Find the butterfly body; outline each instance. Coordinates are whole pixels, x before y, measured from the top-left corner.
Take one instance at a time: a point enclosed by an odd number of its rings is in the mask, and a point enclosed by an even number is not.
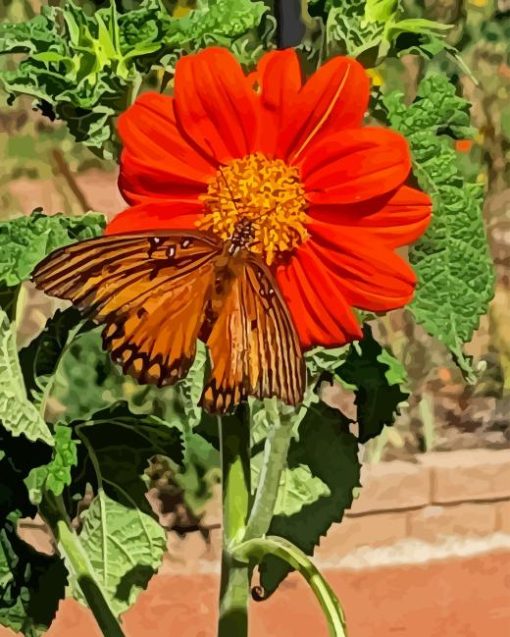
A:
[[[270,270],[249,248],[253,238],[253,226],[250,220],[240,220],[226,242],[209,232],[172,230],[150,234],[107,235],[61,248],[42,261],[32,275],[36,285],[50,294],[70,300],[98,323],[104,325],[103,343],[115,362],[141,382],[167,386],[186,376],[194,359],[198,337],[206,342],[211,356],[212,370],[200,402],[210,412],[226,412],[250,395],[261,397],[277,396],[291,405],[302,401],[305,379],[305,369],[298,339],[288,311]]]

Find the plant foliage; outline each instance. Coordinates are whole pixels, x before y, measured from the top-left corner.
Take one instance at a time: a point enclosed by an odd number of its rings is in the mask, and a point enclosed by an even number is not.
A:
[[[306,352],[308,384],[304,402],[297,410],[270,400],[251,399],[221,425],[244,431],[242,436],[219,435],[218,419],[202,412],[198,404],[210,363],[206,347],[200,343],[189,375],[173,387],[160,388],[140,384],[124,374],[103,349],[99,328],[72,307],[55,311],[22,349],[17,347],[24,320],[24,295],[34,267],[57,247],[100,235],[106,223],[102,214],[48,215],[40,210],[0,223],[0,624],[31,637],[49,629],[60,600],[69,596],[90,604],[81,582],[84,567],[114,620],[132,605],[162,563],[168,536],[147,495],[157,486],[161,506],[166,495],[175,518],[208,536],[202,524],[213,489],[222,474],[220,457],[245,444],[222,485],[227,492],[232,475],[243,483],[244,494],[225,515],[227,523],[245,507],[247,531],[275,451],[286,453],[286,463],[274,483],[274,508],[269,511],[266,527],[255,539],[263,547],[266,530],[274,551],[260,551],[260,578],[266,596],[272,594],[296,563],[284,555],[311,555],[332,526],[340,522],[360,486],[360,447],[395,422],[408,397],[406,369],[389,348],[374,337],[378,316],[360,313],[364,337],[348,346]],[[391,0],[316,0],[301,4],[306,34],[298,48],[305,73],[337,53],[355,56],[374,79],[369,116],[373,124],[389,124],[407,138],[413,158],[413,180],[433,198],[434,217],[428,232],[410,249],[409,258],[420,280],[411,309],[416,321],[449,350],[470,379],[474,374],[463,350],[492,298],[494,278],[482,218],[482,190],[474,176],[466,174],[453,145],[474,135],[468,102],[440,69],[447,69],[452,77],[462,69],[451,26],[431,20],[422,4]],[[43,3],[39,14],[0,24],[0,82],[10,107],[18,97],[28,96],[47,121],[61,120],[59,140],[66,131],[100,158],[117,158],[116,119],[144,89],[172,92],[174,68],[182,56],[215,44],[232,50],[246,70],[252,71],[262,53],[276,47],[279,35],[273,3],[256,0],[201,0],[186,4],[155,0],[95,2],[77,1]],[[394,85],[378,88],[400,65],[402,54],[418,55],[427,72],[411,105]],[[41,555],[17,536],[17,524],[39,513],[54,532],[56,555]],[[470,32],[469,48],[504,40],[508,19],[503,15],[495,26],[481,21]],[[326,403],[326,382],[348,391],[356,409],[356,422]],[[29,171],[35,147],[26,145],[24,175]],[[510,138],[502,126],[501,138]]]
[[[429,229],[410,251],[410,260],[419,276],[419,285],[411,308],[418,322],[422,323],[429,333],[447,346],[467,375],[472,376],[471,367],[462,350],[462,344],[470,340],[493,295],[494,277],[482,216],[483,190],[479,184],[465,181],[458,166],[451,139],[463,139],[473,134],[469,118],[469,102],[456,95],[454,86],[442,75],[432,75],[421,81],[416,99],[411,106],[406,105],[401,94],[397,92],[390,93],[384,100],[392,126],[402,132],[409,141],[413,158],[414,173],[421,187],[433,197],[433,220]]]

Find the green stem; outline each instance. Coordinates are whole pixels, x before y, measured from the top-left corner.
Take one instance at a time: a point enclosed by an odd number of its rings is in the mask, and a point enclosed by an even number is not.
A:
[[[70,524],[61,498],[56,496],[47,490],[44,495],[40,508],[42,514],[52,530],[58,544],[59,551],[65,560],[98,624],[105,637],[125,637],[119,621],[109,604],[107,596],[100,586],[89,558],[80,541]]]
[[[339,601],[330,586],[309,558],[297,547],[290,542],[283,538],[272,536],[252,539],[242,543],[233,550],[233,557],[239,561],[243,561],[247,564],[254,561],[258,563],[268,554],[273,555],[284,560],[303,576],[311,588],[320,604],[327,621],[330,637],[346,637],[347,633],[345,616]]]
[[[250,573],[249,565],[239,563],[232,558],[233,547],[240,542],[244,534],[250,499],[249,425],[239,417],[227,417],[222,420],[218,418],[222,472],[223,504],[223,544],[218,637],[246,637],[248,629],[248,608]]]
[[[269,429],[264,449],[264,457],[258,486],[248,522],[244,539],[247,540],[263,536],[268,532],[276,503],[282,473],[287,463],[287,459],[294,423],[290,415],[280,414],[276,401],[266,401],[266,412],[272,423]]]
[[[131,105],[135,102],[141,87],[142,83],[142,76],[139,74],[137,74],[129,86],[126,96],[126,105],[127,107]]]

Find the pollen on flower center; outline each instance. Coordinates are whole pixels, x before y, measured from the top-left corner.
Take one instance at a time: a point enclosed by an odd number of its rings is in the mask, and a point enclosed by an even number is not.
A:
[[[249,246],[250,250],[263,256],[267,263],[271,264],[279,253],[290,251],[307,239],[306,222],[308,205],[297,168],[289,166],[281,159],[270,159],[258,152],[233,161],[221,168],[208,186],[207,193],[201,196],[204,207],[204,215],[197,224],[201,230],[210,230],[225,240],[231,237],[237,224],[242,220],[252,221],[253,239]]]

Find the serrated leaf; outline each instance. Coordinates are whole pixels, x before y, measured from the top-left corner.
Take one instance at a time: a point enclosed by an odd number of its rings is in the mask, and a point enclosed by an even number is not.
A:
[[[311,377],[314,378],[324,372],[331,373],[339,367],[345,359],[346,356],[349,350],[349,345],[336,348],[331,348],[317,347],[310,350],[305,353],[305,359],[308,371]]]
[[[35,467],[28,474],[24,481],[30,501],[33,505],[40,505],[45,491],[51,491],[57,496],[61,495],[65,487],[71,485],[73,468],[78,464],[77,442],[72,436],[72,429],[64,425],[55,425],[53,456],[47,464]]]
[[[112,607],[117,614],[124,612],[134,603],[139,593],[146,588],[149,580],[159,567],[166,549],[166,533],[156,520],[134,507],[125,505],[114,500],[100,490],[83,516],[83,528],[79,539],[87,553],[98,580],[110,599]]]
[[[384,97],[391,125],[406,136],[410,144],[415,175],[422,189],[431,195],[433,202],[433,220],[427,232],[410,250],[409,258],[419,278],[419,283],[414,300],[410,307],[416,319],[432,335],[448,346],[461,368],[469,378],[474,378],[470,363],[462,351],[462,345],[470,340],[493,295],[494,273],[483,223],[482,209],[483,197],[482,189],[476,184],[465,181],[458,166],[450,138],[466,138],[472,131],[469,122],[469,103],[455,94],[455,89],[444,76],[432,75],[421,82],[416,100],[409,107],[397,91]]]
[[[268,534],[282,537],[288,540],[310,555],[333,523],[341,521],[344,511],[352,505],[354,487],[360,486],[360,467],[358,459],[358,445],[355,436],[348,431],[348,421],[340,412],[320,402],[311,406],[299,427],[299,439],[291,442],[288,458],[288,465],[290,469],[302,466],[308,467],[311,475],[320,480],[329,489],[329,495],[323,495],[314,502],[304,506],[296,513],[288,516],[278,515],[273,518]],[[271,557],[263,561],[260,567],[262,585],[266,593],[271,595],[290,570],[287,564],[276,558]]]
[[[35,266],[46,256],[57,248],[74,242],[91,238],[100,234],[105,227],[105,219],[103,215],[90,213],[85,215],[71,217],[61,214],[49,216],[43,214],[39,211],[35,211],[29,216],[24,216],[0,223],[0,285],[15,286],[28,279]]]
[[[239,36],[256,27],[267,10],[264,2],[248,0],[210,0],[182,18],[173,21],[174,33],[170,29],[165,37],[174,43],[177,39],[181,47],[186,41],[193,42],[194,48],[224,43],[224,38],[231,39]]]
[[[42,416],[35,407],[28,399],[16,347],[16,336],[14,328],[9,322],[6,314],[0,308],[0,419],[4,428],[14,436],[23,435],[33,441],[41,440],[51,446],[54,444],[52,435]]]
[[[69,428],[75,431],[78,438],[84,442],[80,450],[82,454],[93,454],[100,474],[95,479],[100,483],[104,483],[104,489],[109,496],[125,504],[130,503],[149,514],[153,514],[146,498],[147,485],[143,475],[150,458],[156,455],[168,457],[176,471],[182,461],[183,455],[183,444],[180,421],[175,421],[171,424],[154,416],[133,414],[125,401],[95,413],[90,419],[70,423]],[[94,481],[94,476],[88,475],[89,481]]]
[[[262,38],[267,45],[268,39],[263,33],[259,38],[255,31],[268,12],[264,2],[247,0],[205,0],[181,19],[172,17],[161,2],[142,0],[136,10],[119,15],[114,4],[87,13],[71,1],[49,8],[42,8],[42,13],[22,26],[5,24],[0,31],[0,43],[6,52],[25,52],[26,57],[20,61],[13,60],[17,65],[14,69],[0,71],[0,81],[12,100],[21,95],[32,96],[43,114],[53,120],[57,118],[65,121],[75,139],[101,151],[105,157],[118,153],[119,145],[115,135],[115,117],[130,104],[132,87],[138,87],[143,73],[147,73],[156,65],[170,69],[180,54],[192,52],[214,44],[227,47],[236,52],[242,62],[253,63],[263,51]]]
[[[198,406],[204,385],[204,380],[208,370],[208,358],[206,346],[201,341],[197,341],[197,347],[194,361],[186,377],[175,386],[181,398],[183,407],[185,422],[191,429],[200,423],[203,416],[203,410]]]
[[[58,496],[62,494],[65,486],[69,486],[72,480],[71,473],[73,467],[77,465],[78,460],[77,447],[77,441],[72,439],[72,429],[63,425],[56,425],[54,437],[55,443],[54,456],[51,462],[47,467],[47,475],[45,485],[46,489],[51,491]]]
[[[18,537],[13,523],[8,520],[0,530],[0,624],[16,632],[21,632],[27,637],[37,637],[45,633],[53,621],[60,601],[64,598],[67,579],[66,569],[58,556],[48,556],[37,552]]]
[[[445,33],[453,26],[420,18],[403,17],[404,7],[402,3],[396,0],[355,0],[348,2],[341,0],[332,0],[326,23],[327,45],[329,53],[347,54],[362,60],[369,68],[379,64],[389,55],[400,56],[406,53],[413,53],[430,58],[444,51],[448,52],[461,66],[465,66],[458,58],[458,51],[445,40]]]
[[[357,417],[359,428],[359,440],[362,444],[379,434],[384,426],[393,424],[399,405],[408,398],[408,393],[403,391],[401,387],[406,381],[406,374],[403,365],[385,349],[381,347],[373,337],[371,329],[366,323],[363,328],[364,335],[362,340],[352,346],[345,362],[337,371],[337,375],[340,381],[353,389],[356,397]]]
[[[329,489],[325,483],[316,476],[313,475],[309,467],[303,464],[299,464],[293,468],[286,467],[282,472],[278,494],[274,510],[274,515],[281,515],[290,516],[299,512],[302,508],[315,502],[320,498],[331,495]],[[253,458],[251,458],[251,482],[252,488],[254,491],[258,483],[261,468],[263,460],[263,453],[259,453]]]
[[[84,321],[80,312],[74,308],[70,308],[63,310],[57,310],[53,316],[49,318],[42,332],[25,347],[20,350],[19,359],[27,391],[37,402],[55,373],[58,363],[64,352],[67,345],[83,326]]]

